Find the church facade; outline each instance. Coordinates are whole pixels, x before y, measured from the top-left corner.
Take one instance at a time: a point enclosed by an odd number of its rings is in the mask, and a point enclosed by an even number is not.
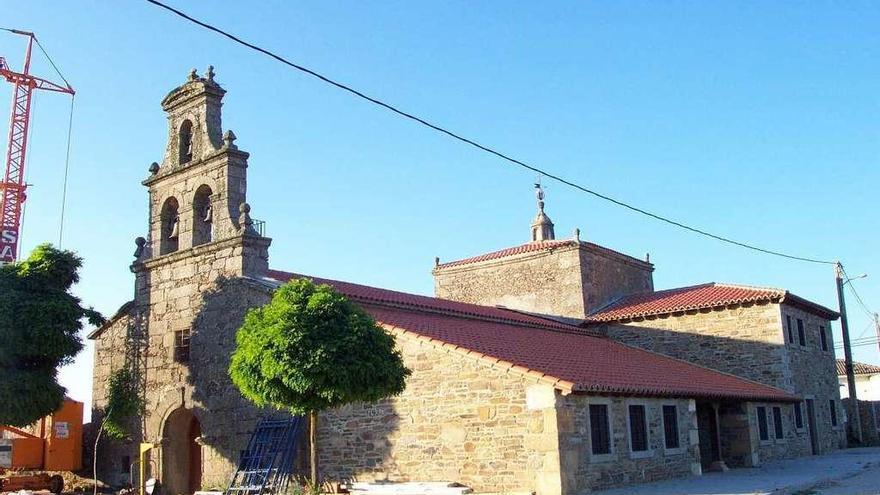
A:
[[[256,422],[275,411],[259,410],[241,397],[226,374],[236,331],[248,309],[266,303],[278,286],[298,276],[329,284],[368,311],[394,337],[412,374],[403,395],[374,404],[355,404],[321,414],[317,441],[321,474],[330,489],[345,481],[456,481],[480,492],[578,494],[609,487],[731,468],[832,450],[844,445],[830,328],[836,313],[786,292],[729,285],[654,291],[653,264],[574,237],[558,240],[540,195],[538,212],[525,245],[434,266],[435,298],[279,270],[269,264],[270,239],[265,238],[247,203],[248,154],[237,147],[234,133],[222,130],[221,103],[224,93],[210,68],[203,77],[194,73],[161,102],[168,119],[168,141],[162,162],[151,165],[147,179],[149,229],[136,243],[133,297],[103,326],[95,330],[94,403],[96,419],[106,405],[108,377],[124,366],[138,373],[146,406],[141,417],[131,421],[132,442],[105,442],[99,450],[99,475],[110,483],[125,483],[140,441],[155,443],[149,468],[171,494],[224,488]]]

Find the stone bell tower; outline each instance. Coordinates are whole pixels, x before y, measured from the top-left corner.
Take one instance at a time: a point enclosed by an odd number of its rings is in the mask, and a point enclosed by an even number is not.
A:
[[[230,130],[223,132],[221,118],[222,99],[225,92],[214,79],[213,67],[209,67],[203,77],[193,70],[184,84],[171,91],[162,101],[168,124],[168,139],[162,163],[152,163],[149,169],[150,176],[142,182],[149,190],[149,227],[147,239],[138,239],[137,259],[132,267],[135,272],[157,268],[161,265],[185,263],[196,265],[210,264],[214,276],[263,276],[268,268],[268,247],[271,241],[260,233],[259,224],[250,219],[250,207],[246,202],[248,154],[235,145],[236,135]],[[196,273],[205,273],[207,269],[196,269]],[[190,272],[178,267],[178,272]]]

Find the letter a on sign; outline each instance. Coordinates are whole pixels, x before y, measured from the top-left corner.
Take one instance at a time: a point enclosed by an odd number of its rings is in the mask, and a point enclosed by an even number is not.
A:
[[[18,237],[17,232],[10,230],[2,230],[0,233],[0,264],[10,263],[14,261],[17,248]]]

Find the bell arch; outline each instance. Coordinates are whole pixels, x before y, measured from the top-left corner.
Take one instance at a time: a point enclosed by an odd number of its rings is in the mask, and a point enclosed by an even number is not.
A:
[[[207,184],[203,184],[195,190],[192,205],[192,213],[193,217],[192,221],[193,229],[192,245],[195,246],[208,243],[214,241],[214,206],[212,203],[213,190]]]
[[[180,205],[176,198],[172,196],[166,199],[162,205],[160,229],[159,233],[160,237],[160,255],[171,253],[179,250],[179,239],[180,223],[179,211]]]
[[[180,164],[189,163],[193,158],[193,125],[191,119],[185,119],[181,124],[178,133],[178,155]]]

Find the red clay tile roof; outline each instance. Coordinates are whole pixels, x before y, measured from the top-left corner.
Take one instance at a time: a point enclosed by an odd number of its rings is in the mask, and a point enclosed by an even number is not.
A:
[[[327,283],[360,304],[385,328],[414,336],[428,342],[502,366],[553,384],[564,391],[646,396],[709,398],[724,398],[745,400],[794,401],[798,399],[781,390],[639,349],[587,332],[578,327],[503,309],[456,302],[319,278],[307,277],[318,283]],[[285,281],[300,275],[272,270],[269,275],[274,280]]]
[[[785,290],[779,289],[715,283],[705,284],[626,296],[590,315],[587,322],[603,322],[629,320],[651,316],[664,315],[694,310],[758,302],[771,302],[780,303],[784,301],[808,311],[830,319],[836,319],[838,315],[834,311],[799,297]]]
[[[853,362],[854,373],[857,375],[866,374],[880,374],[880,366],[873,365],[859,362]],[[837,358],[836,363],[837,372],[838,376],[846,376],[845,361]]]
[[[596,244],[572,239],[566,239],[562,240],[555,240],[531,242],[521,245],[468,258],[438,264],[435,269],[442,269],[502,258],[525,253],[541,251],[547,251],[564,247],[583,246],[597,251],[601,251],[610,254],[624,257],[636,262],[650,266],[650,263],[638,259],[622,253],[600,246]]]

